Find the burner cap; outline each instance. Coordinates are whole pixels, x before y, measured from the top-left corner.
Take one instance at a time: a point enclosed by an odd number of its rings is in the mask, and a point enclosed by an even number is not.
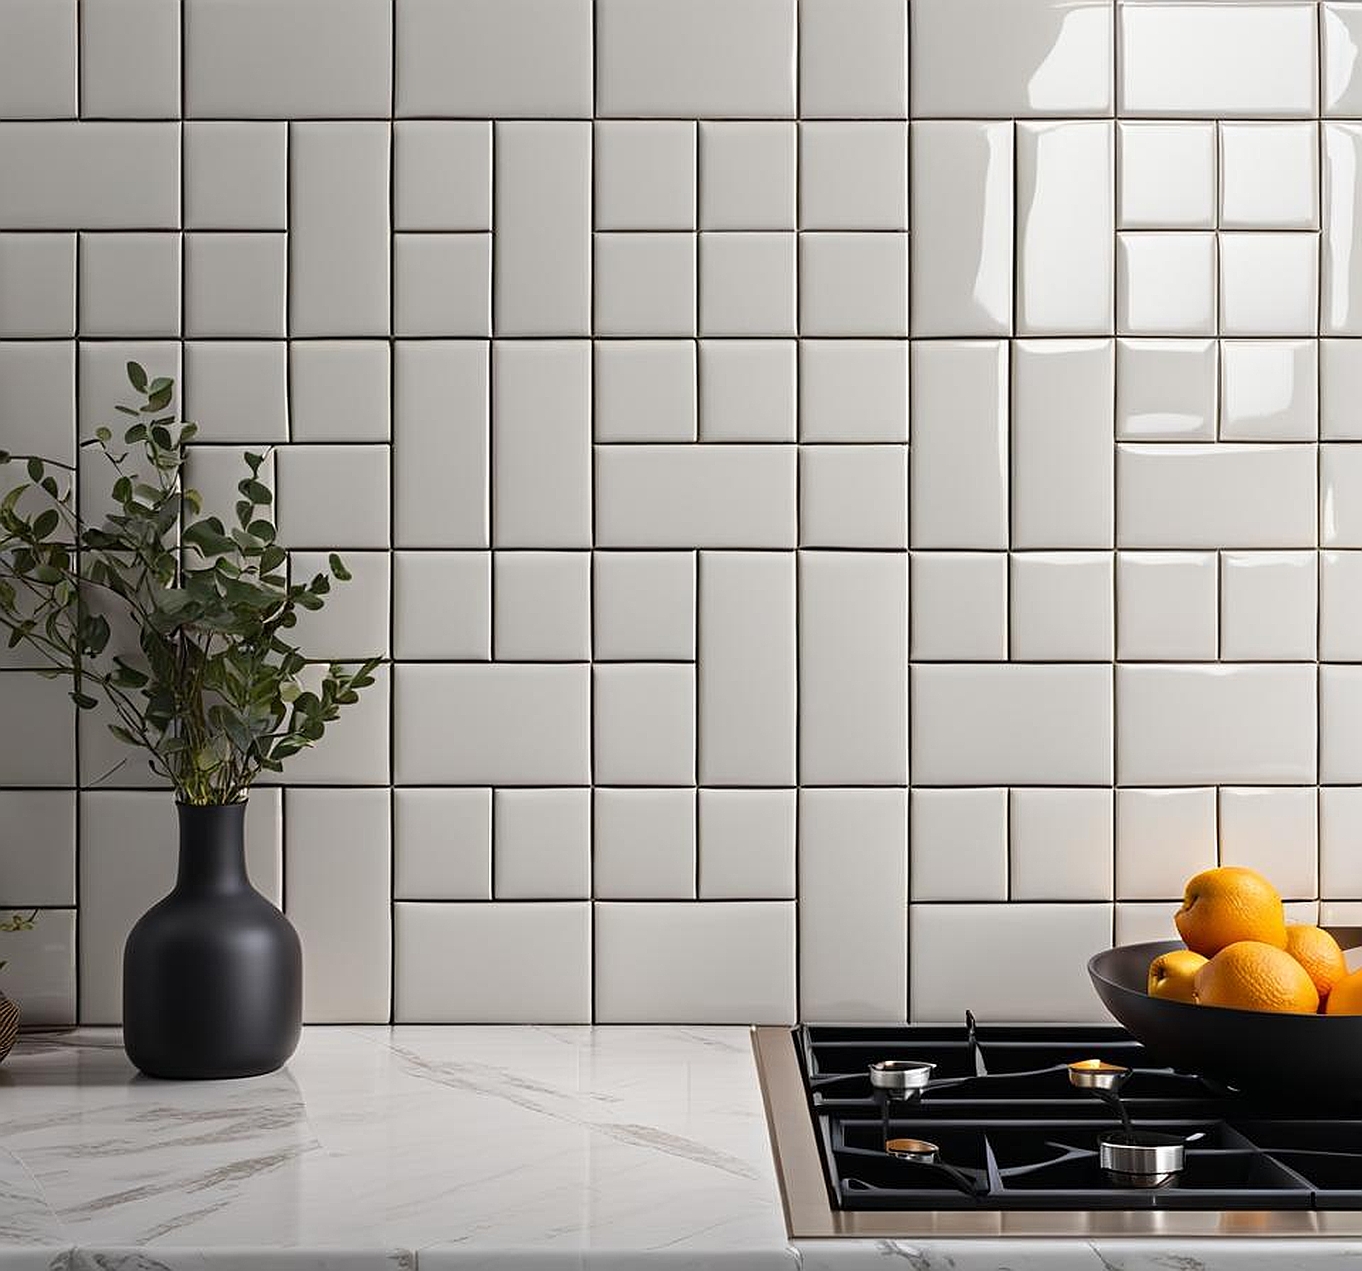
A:
[[[929,1141],[913,1138],[897,1138],[888,1140],[885,1144],[885,1150],[899,1159],[921,1163],[936,1163],[939,1155],[939,1146]]]
[[[1110,1090],[1115,1089],[1132,1070],[1124,1066],[1110,1063],[1097,1059],[1088,1059],[1068,1064],[1067,1068],[1069,1081],[1075,1087],[1085,1089]]]
[[[1099,1140],[1099,1162],[1101,1167],[1114,1181],[1127,1186],[1150,1188],[1162,1186],[1180,1172],[1184,1165],[1186,1140],[1180,1137],[1149,1131],[1122,1131],[1109,1132]]]
[[[928,1085],[935,1067],[934,1063],[912,1060],[887,1060],[869,1064],[869,1076],[872,1087],[897,1095],[904,1096],[921,1091]]]

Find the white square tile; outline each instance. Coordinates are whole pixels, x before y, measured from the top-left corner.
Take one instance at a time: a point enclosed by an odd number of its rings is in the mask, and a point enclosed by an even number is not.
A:
[[[1117,557],[1117,656],[1123,660],[1214,660],[1218,654],[1218,591],[1216,554],[1208,552],[1120,552]]]
[[[1010,616],[1010,658],[1020,661],[1110,661],[1113,654],[1113,559],[1108,552],[1058,552],[1054,553],[1014,553],[1010,560],[1009,610]]]
[[[389,656],[389,597],[391,592],[390,555],[386,552],[346,552],[341,559],[351,578],[345,582],[333,577],[322,610],[299,611],[297,625],[289,634],[308,657],[329,660],[361,660]],[[293,582],[309,582],[319,574],[330,574],[329,552],[300,552],[290,554],[290,571]]]
[[[1216,330],[1216,236],[1208,233],[1122,232],[1118,239],[1118,330],[1125,335],[1214,335]]]
[[[387,117],[390,109],[392,78],[392,12],[385,0],[304,0],[281,7],[270,0],[187,0],[184,12],[186,116],[228,118]]]
[[[904,1014],[907,982],[908,791],[900,789],[801,790],[799,794],[799,984],[801,1017],[813,1020],[901,1020]]]
[[[402,0],[397,13],[397,114],[405,116],[537,117],[590,116],[592,105],[592,9],[588,0],[472,0],[452,6],[442,0]]]
[[[596,122],[594,133],[594,199],[595,227],[599,230],[694,230],[696,226],[696,125],[690,121],[624,120]]]
[[[1308,116],[1316,113],[1317,41],[1314,4],[1272,3],[1240,5],[1172,3],[1125,5],[1121,12],[1121,77],[1119,106],[1122,114],[1182,117],[1194,116]]]
[[[799,235],[799,325],[801,334],[813,336],[849,336],[874,337],[907,335],[908,261],[908,235],[895,233],[807,233]]]
[[[1008,600],[1007,556],[1003,553],[973,552],[962,553],[914,551],[911,568],[911,657],[915,660],[1005,660],[1007,656]]]
[[[250,475],[242,450],[232,446],[196,446],[190,447],[186,457],[185,478],[189,487],[199,494],[203,515],[215,515],[226,525],[235,523],[235,506],[240,499],[239,482]],[[275,451],[269,450],[263,456],[258,478],[270,489],[277,489]],[[135,637],[129,632],[130,641],[135,645]]]
[[[793,902],[642,903],[602,902],[595,909],[595,1002],[597,1023],[674,1023],[683,1021],[709,1024],[792,1023],[796,1016],[795,985],[795,907]]]
[[[1118,544],[1125,547],[1216,548],[1224,546],[1276,548],[1311,547],[1316,543],[1315,490],[1316,455],[1313,447],[1285,444],[1223,442],[1211,445],[1181,443],[1117,445]]]
[[[704,121],[699,122],[699,197],[700,227],[705,230],[791,230],[795,229],[796,125],[774,121]]]
[[[21,1023],[25,1028],[68,1027],[77,1022],[76,976],[77,915],[75,909],[42,909],[33,918],[32,925],[5,932],[6,986],[9,994],[21,1007]],[[4,913],[5,920],[15,916],[29,918],[29,912],[18,914]]]
[[[1362,185],[1358,179],[1359,165],[1362,161],[1362,123],[1329,123],[1324,126],[1323,169],[1324,189],[1322,205],[1324,231],[1321,243],[1321,288],[1320,321],[1323,335],[1362,335],[1362,256],[1358,249],[1362,234]]]
[[[798,616],[799,620],[799,781],[805,785],[904,785],[908,775],[908,559],[906,554],[804,551],[799,556]],[[704,600],[702,572],[702,638]]]
[[[361,692],[358,703],[347,707],[337,722],[328,725],[323,745],[304,750],[286,762],[284,772],[277,780],[288,785],[313,785],[327,788],[342,785],[387,787],[391,780],[390,739],[391,695],[388,664],[382,664],[372,673],[375,683]],[[310,667],[300,678],[304,686],[316,692],[320,683],[321,667]]]
[[[1120,945],[1168,940],[1176,937],[1176,930],[1171,917],[1176,907],[1165,901],[1150,903],[1128,902],[1114,905],[1114,944]],[[1181,898],[1181,883],[1179,883],[1178,898]]]
[[[796,557],[792,552],[703,552],[699,560],[698,652],[697,683],[699,780],[705,785],[792,786],[795,782],[797,696]]]
[[[381,442],[390,439],[391,367],[391,347],[387,341],[293,341],[289,347],[290,438],[295,441],[320,442]]]
[[[1220,862],[1225,865],[1246,866],[1269,878],[1285,899],[1313,898],[1318,894],[1317,842],[1317,790],[1309,788],[1236,787],[1219,790]]]
[[[591,331],[592,252],[591,233],[591,125],[587,122],[553,120],[542,122],[497,122],[494,132],[496,334],[512,336],[586,336]]]
[[[795,447],[778,445],[703,444],[699,445],[597,446],[596,451],[596,546],[607,548],[722,548],[735,549],[792,548],[796,545]]]
[[[181,48],[181,6],[178,0],[112,0],[81,10],[80,31],[81,55],[81,112],[84,117],[135,118],[168,118],[180,114],[181,92],[180,56]],[[136,64],[136,73],[129,73],[129,66]]]
[[[304,1020],[310,1023],[387,1023],[390,1014],[391,940],[391,810],[388,790],[286,790],[284,803],[287,850],[285,858],[286,911],[303,944]]]
[[[588,668],[577,665],[437,665],[405,664],[396,666],[394,730],[395,776],[401,785],[464,784],[564,786],[590,784],[590,680]]]
[[[796,286],[795,235],[786,233],[730,233],[706,232],[700,236],[699,277],[699,331],[706,336],[793,336],[796,332],[795,300]]]
[[[1010,899],[1014,901],[1057,901],[1112,900],[1113,891],[1113,798],[1111,790],[1059,789],[1021,789],[1010,792]]]
[[[315,446],[282,447],[277,454],[278,488],[277,520],[280,540],[297,547],[325,550],[348,548],[386,548],[389,544],[389,497],[388,448],[384,446]]]
[[[794,442],[796,430],[796,343],[792,340],[705,339],[699,342],[700,436],[703,441],[747,441]]]
[[[1217,155],[1214,123],[1161,123],[1121,121],[1117,126],[1119,161],[1120,229],[1211,229],[1216,225]]]
[[[696,570],[693,552],[596,552],[593,558],[593,634],[596,661],[694,660],[695,656],[695,624]]]
[[[287,228],[288,126],[285,122],[195,121],[183,125],[184,201],[185,228],[205,230],[282,230]]]
[[[696,344],[690,340],[602,340],[594,342],[594,437],[597,442],[694,441],[696,436]]]
[[[960,786],[1053,784],[1110,785],[1112,773],[1112,679],[1109,665],[915,665],[912,674],[912,753],[915,784]]]
[[[922,0],[911,7],[912,113],[916,116],[960,116],[1103,115],[1110,113],[1113,99],[1112,66],[1113,15],[1108,4],[1085,0]]]
[[[128,234],[81,234],[79,255],[80,265],[79,312],[80,334],[89,336],[172,337],[180,335],[181,240],[178,234],[136,233]],[[263,335],[282,334],[282,298],[275,330],[258,332]],[[192,285],[186,276],[186,303],[192,303]],[[60,288],[64,280],[55,278],[51,280]]]
[[[1362,831],[1362,789],[1355,787],[1324,788],[1319,791],[1319,886],[1321,898],[1362,897],[1362,858],[1356,851],[1358,836]]]
[[[1315,334],[1317,320],[1319,239],[1314,233],[1245,233],[1219,235],[1220,277],[1220,321],[1222,334],[1249,336],[1299,336]]]
[[[480,341],[401,341],[394,344],[393,393],[394,534],[396,546],[420,548],[486,548],[490,542],[489,423],[490,373],[488,344]]]
[[[176,396],[186,414],[194,418],[189,409],[188,385],[181,382],[181,344],[170,341],[84,341],[79,346],[77,371],[81,388],[77,422],[78,434],[83,440],[92,437],[100,424],[114,425],[119,419],[112,410],[114,404],[138,404],[133,401],[126,368],[128,361],[136,361],[145,368],[149,377],[166,376],[179,384]],[[230,439],[215,435],[210,421],[200,424],[199,440]],[[54,358],[69,346],[49,345]],[[53,409],[53,421],[62,420],[65,411]],[[45,446],[43,453],[52,454],[52,450]]]
[[[913,902],[1006,900],[1008,896],[1008,790],[1000,788],[959,790],[913,790],[911,798],[910,845],[910,897]]]
[[[73,118],[77,112],[77,0],[11,0],[0,12],[0,118]]]
[[[268,233],[194,233],[186,236],[184,280],[185,329],[189,337],[231,337],[282,338],[286,333],[287,235]]]
[[[1315,695],[1316,667],[1295,664],[1250,665],[1125,665],[1117,668],[1118,783],[1136,785],[1275,784],[1307,784],[1315,781],[1317,717]]]
[[[803,339],[799,344],[799,440],[807,442],[907,442],[908,434],[909,342],[901,340],[868,341]]]
[[[391,129],[387,121],[291,123],[289,134],[289,323],[292,336],[388,336],[390,327],[391,251],[389,180]]]
[[[1221,555],[1221,630],[1220,657],[1226,660],[1313,660],[1316,654],[1317,553],[1311,552],[1226,552]]]
[[[1115,220],[1114,193],[1114,132],[1110,121],[1066,121],[1018,125],[1016,134],[1017,242],[1017,290],[1015,311],[1016,333],[1030,335],[1111,335],[1113,274],[1111,243]]]
[[[1355,784],[1362,780],[1362,694],[1362,666],[1323,665],[1319,671],[1319,781],[1330,784]]]
[[[788,790],[703,789],[698,793],[698,892],[700,899],[794,899],[796,895],[796,791]]]
[[[496,790],[494,798],[494,896],[499,900],[585,899],[591,895],[592,831],[591,792],[584,789]]]
[[[491,554],[486,552],[401,551],[394,553],[393,631],[395,656],[400,659],[437,660],[489,660],[491,642]]]
[[[1319,447],[1320,542],[1322,546],[1343,548],[1362,547],[1362,504],[1358,501],[1362,490],[1362,448],[1345,443],[1331,443]]]
[[[956,1024],[966,1001],[980,1022],[1104,1021],[1109,1018],[1092,988],[1085,969],[1089,957],[1112,944],[1112,905],[1102,903],[979,905],[914,905],[910,925],[910,1020]],[[988,930],[996,948],[1026,949],[1025,958],[1003,959],[982,950],[967,933]],[[960,950],[981,949],[975,956],[960,956]]]
[[[1014,265],[1014,131],[1011,122],[937,121],[916,120],[912,126],[911,317],[914,336],[975,336],[1006,335],[1012,332]]]
[[[490,231],[492,227],[492,123],[481,120],[422,120],[401,120],[394,124],[394,229],[401,231]]]
[[[1186,881],[1195,874],[1218,865],[1217,791],[1212,788],[1184,788],[1180,789],[1125,789],[1116,791],[1116,855],[1115,872],[1116,896],[1121,899],[1181,899]],[[1166,918],[1171,931],[1171,907]]]
[[[501,552],[494,553],[493,584],[494,658],[499,661],[589,660],[591,653],[591,554],[587,552]]]
[[[1319,374],[1319,435],[1321,439],[1362,439],[1362,413],[1356,410],[1355,403],[1362,394],[1362,341],[1347,339],[1326,339],[1318,342]]]
[[[586,342],[498,342],[493,351],[493,543],[502,548],[586,548],[592,545],[591,434],[591,346]]]
[[[1321,108],[1324,115],[1357,116],[1362,110],[1362,77],[1357,75],[1356,50],[1362,35],[1362,10],[1354,3],[1331,3],[1323,3],[1320,8],[1323,66],[1322,101]]]
[[[856,445],[801,446],[800,452],[800,546],[905,550],[908,545],[908,448],[904,446]]]
[[[1220,128],[1220,227],[1226,229],[1317,229],[1319,221],[1319,137],[1316,123],[1221,123]]]
[[[598,0],[595,23],[596,111],[600,116],[785,117],[795,114],[795,6],[787,0],[756,0],[736,8],[725,0]]]
[[[288,347],[283,341],[195,341],[184,344],[185,363],[183,393],[185,414],[199,425],[199,441],[265,444],[288,440],[287,365]]]
[[[395,899],[490,900],[492,895],[492,791],[485,788],[441,789],[395,789],[393,796],[394,859],[394,893]]]
[[[690,233],[597,233],[594,241],[594,306],[596,334],[608,336],[693,336],[696,322],[696,239]]]
[[[912,546],[920,548],[997,549],[1008,544],[1008,344],[1004,341],[915,341],[912,350],[911,408],[913,453],[910,509]]]
[[[858,117],[885,118],[904,117],[907,112],[907,12],[897,0],[802,0],[799,7],[799,104],[802,117]]]
[[[1362,661],[1362,552],[1326,551],[1320,554],[1319,597],[1319,657],[1327,661]]]
[[[74,234],[23,233],[19,234],[0,234],[0,337],[70,337],[75,334],[76,262],[76,238]]]
[[[0,709],[6,719],[26,721],[22,730],[12,731],[0,745],[0,783],[5,786],[36,787],[70,786],[75,784],[75,737],[76,708],[69,699],[69,684],[60,679],[47,679],[29,671],[5,671],[0,677]]]
[[[1124,339],[1117,341],[1117,436],[1125,440],[1215,441],[1217,428],[1220,343],[1213,339]]]
[[[696,892],[696,796],[692,790],[621,790],[597,788],[594,795],[592,871],[594,896],[601,899],[628,900],[694,899]]]
[[[76,902],[76,792],[57,790],[0,790],[0,876],[6,903],[15,906],[73,906]]]
[[[1016,548],[1110,548],[1113,542],[1112,445],[1115,360],[1112,340],[1030,340],[1013,342],[1011,446],[1011,545]]]
[[[585,903],[496,902],[464,904],[399,903],[395,908],[395,1020],[400,1023],[475,1024],[553,1023],[584,1024],[591,1020],[591,907]],[[480,967],[478,975],[446,974],[443,968]]]
[[[491,281],[492,235],[483,233],[455,234],[396,234],[393,240],[394,334],[405,337],[488,337],[491,333]]]
[[[799,187],[799,228],[806,230],[906,230],[908,226],[908,131],[906,122],[836,122],[800,124]]]
[[[15,454],[35,454],[72,465],[76,461],[77,446],[76,407],[75,395],[76,349],[75,343],[27,340],[0,342],[0,418],[4,419],[5,447]],[[128,395],[120,392],[113,396],[103,395],[99,402],[99,418],[113,415],[112,406]],[[5,481],[6,491],[18,482],[20,477]],[[12,470],[6,470],[5,478],[12,476]]]
[[[689,665],[608,664],[593,669],[594,780],[603,785],[693,785],[695,778],[695,669]]]

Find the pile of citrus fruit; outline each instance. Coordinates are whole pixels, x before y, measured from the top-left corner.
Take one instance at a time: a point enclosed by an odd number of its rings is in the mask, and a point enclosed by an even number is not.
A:
[[[1182,906],[1174,916],[1177,929],[1187,947],[1155,957],[1149,968],[1148,991],[1151,996],[1195,1004],[1274,1012],[1362,1015],[1362,969],[1349,974],[1343,952],[1332,936],[1317,926],[1286,923],[1281,896],[1265,877],[1246,867],[1221,867],[1199,873],[1187,883]]]

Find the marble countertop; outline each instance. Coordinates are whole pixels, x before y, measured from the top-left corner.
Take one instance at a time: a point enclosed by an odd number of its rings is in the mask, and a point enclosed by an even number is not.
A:
[[[903,1260],[912,1269],[1101,1271],[1161,1267],[1187,1271],[1296,1265],[1362,1269],[1362,1244],[1330,1241],[1167,1243],[824,1241],[791,1246],[786,1236],[748,1035],[744,1029],[491,1027],[311,1028],[285,1071],[240,1083],[169,1083],[142,1079],[127,1063],[116,1031],[94,1030],[25,1039],[0,1068],[0,1271],[256,1271],[265,1267],[333,1271],[474,1271],[494,1263],[497,1271],[632,1271],[644,1257],[669,1271],[833,1271]]]

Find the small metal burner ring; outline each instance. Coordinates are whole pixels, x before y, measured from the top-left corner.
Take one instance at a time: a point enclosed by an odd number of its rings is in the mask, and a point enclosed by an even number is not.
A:
[[[929,1141],[912,1138],[897,1138],[888,1140],[885,1145],[885,1150],[899,1159],[919,1163],[934,1164],[938,1161],[940,1149],[938,1145]]]
[[[1099,1140],[1099,1164],[1115,1181],[1127,1186],[1150,1188],[1159,1187],[1177,1175],[1184,1167],[1186,1139],[1148,1131],[1122,1132],[1111,1133]]]
[[[936,1065],[925,1061],[903,1060],[888,1060],[869,1064],[869,1076],[872,1087],[887,1092],[891,1097],[908,1098],[926,1088]]]
[[[1131,1070],[1125,1066],[1107,1063],[1101,1060],[1090,1059],[1069,1064],[1067,1068],[1069,1083],[1076,1088],[1108,1091],[1116,1089],[1129,1074]]]

